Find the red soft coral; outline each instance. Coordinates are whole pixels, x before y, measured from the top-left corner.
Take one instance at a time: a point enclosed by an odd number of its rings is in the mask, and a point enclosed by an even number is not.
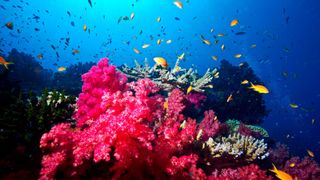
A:
[[[206,141],[209,137],[213,137],[214,138],[215,136],[224,132],[227,130],[227,126],[226,125],[219,122],[217,117],[212,110],[211,110],[204,112],[204,117],[202,121],[200,123],[198,129],[199,127],[199,131],[201,128],[203,132],[202,135],[202,140]]]
[[[208,179],[211,180],[272,180],[272,177],[266,175],[266,171],[260,169],[258,165],[252,164],[245,166],[234,169],[228,168],[220,170],[221,171],[215,170],[212,174]]]
[[[95,120],[103,113],[103,109],[100,108],[100,103],[101,105],[103,95],[108,92],[112,93],[120,90],[120,91],[124,89],[128,78],[124,75],[116,71],[116,67],[108,64],[108,58],[103,58],[97,65],[92,67],[88,73],[82,75],[83,84],[82,91],[77,102],[78,110],[74,117],[77,119],[77,126],[81,127],[82,126],[87,123]]]
[[[286,161],[284,168],[282,170],[289,174],[293,177],[298,177],[298,179],[302,179],[302,180],[306,179],[311,180],[316,180],[320,178],[320,167],[317,163],[316,161],[309,157],[305,157],[302,159],[301,159],[298,157],[293,157]],[[289,166],[293,164],[294,164],[294,168]]]

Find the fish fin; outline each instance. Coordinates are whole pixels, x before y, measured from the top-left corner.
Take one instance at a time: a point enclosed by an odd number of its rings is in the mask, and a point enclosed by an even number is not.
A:
[[[254,87],[254,85],[251,81],[250,84],[251,86],[248,88],[253,89]]]
[[[277,171],[278,171],[276,167],[272,162],[273,169],[270,169],[271,172],[277,173]]]

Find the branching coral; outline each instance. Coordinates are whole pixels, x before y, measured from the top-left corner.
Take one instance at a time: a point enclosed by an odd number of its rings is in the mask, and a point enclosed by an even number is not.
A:
[[[232,156],[235,158],[243,158],[247,161],[261,160],[267,157],[268,155],[267,148],[267,144],[263,142],[265,141],[263,139],[261,140],[256,139],[250,136],[244,136],[238,133],[234,133],[236,134],[231,134],[227,137],[222,137],[214,139],[210,138],[203,144],[203,148],[209,148],[211,154],[213,158],[216,158],[226,156]]]
[[[126,65],[120,66],[119,70],[128,76],[129,79],[137,80],[143,78],[148,78],[155,82],[162,89],[166,91],[170,91],[176,88],[185,89],[191,85],[194,91],[201,92],[208,88],[208,84],[211,82],[214,77],[218,77],[217,74],[218,74],[217,69],[212,70],[208,69],[205,74],[200,78],[196,71],[191,68],[187,69],[184,69],[179,66],[180,61],[178,58],[175,65],[172,70],[163,68],[156,64],[151,68],[148,64],[147,60],[145,60],[145,66],[140,65],[137,61],[135,61],[136,65],[134,68],[131,68]]]

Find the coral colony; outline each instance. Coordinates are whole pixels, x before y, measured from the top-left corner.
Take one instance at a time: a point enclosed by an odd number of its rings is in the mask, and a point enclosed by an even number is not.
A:
[[[182,74],[155,66],[151,68],[147,65],[143,68],[138,64],[135,69],[123,65],[118,72],[116,67],[108,63],[108,59],[104,58],[86,74],[82,75],[83,84],[82,91],[77,102],[77,109],[74,115],[76,124],[64,123],[57,124],[48,132],[43,135],[40,141],[40,147],[43,153],[40,179],[96,178],[113,179],[213,179],[249,179],[253,180],[268,179],[273,179],[274,175],[262,163],[274,159],[278,168],[283,168],[293,177],[304,179],[319,177],[320,169],[317,163],[310,158],[299,159],[294,157],[290,159],[289,155],[281,157],[288,150],[282,145],[277,145],[277,149],[270,149],[265,138],[269,137],[267,131],[256,125],[245,124],[237,120],[220,121],[212,108],[205,111],[197,111],[198,115],[191,118],[188,114],[188,109],[192,103],[195,109],[201,108],[206,98],[206,88],[217,72],[217,70],[208,70],[204,77],[198,78],[192,70],[185,70]],[[195,87],[193,93],[204,93],[190,96],[186,94],[186,89],[191,84]],[[293,168],[289,164],[296,163]]]

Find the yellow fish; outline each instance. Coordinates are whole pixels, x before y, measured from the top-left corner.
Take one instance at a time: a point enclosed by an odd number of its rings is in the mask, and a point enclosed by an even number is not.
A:
[[[235,19],[231,21],[230,24],[231,27],[235,26],[240,22],[236,19]]]
[[[225,36],[224,35],[223,33],[220,33],[216,36],[221,37]]]
[[[252,86],[248,88],[252,89],[257,92],[263,94],[268,94],[269,92],[269,91],[265,86],[261,85],[255,85],[250,82],[251,85]]]
[[[87,26],[88,25],[84,24],[83,29],[85,31],[87,31]]]
[[[249,47],[252,48],[256,48],[257,45],[255,44],[253,44]]]
[[[243,80],[241,83],[242,85],[247,84],[250,82],[247,80]]]
[[[277,177],[281,180],[293,180],[292,176],[285,172],[277,169],[273,163],[272,166],[273,164],[273,169],[269,171],[276,173],[274,174],[276,174],[276,178]]]
[[[180,9],[184,8],[183,7],[183,5],[181,1],[179,0],[177,0],[172,3],[175,5]]]
[[[157,19],[157,22],[159,22],[161,21],[161,17],[159,17],[161,16],[157,17],[156,21]]]
[[[190,85],[187,90],[187,94],[189,94],[193,89],[194,88]]]
[[[201,35],[200,38],[202,41],[204,43],[208,45],[210,45],[211,44],[209,40],[205,39],[204,36]]]
[[[180,60],[184,59],[185,53],[183,53],[179,56],[178,57],[179,61]]]
[[[289,166],[291,167],[295,167],[295,163],[290,163]]]
[[[143,45],[142,46],[143,50],[144,49],[149,47],[151,45],[149,44],[145,44]]]
[[[224,51],[225,49],[225,45],[223,43],[221,46],[221,50]]]
[[[58,70],[60,72],[65,71],[67,69],[64,67],[59,67]]]
[[[218,60],[217,56],[211,56],[212,59],[216,61]]]
[[[153,59],[156,63],[157,64],[163,67],[163,68],[167,68],[168,66],[166,59],[165,59],[162,57],[154,57]]]
[[[158,39],[157,42],[158,45],[162,44],[161,43],[161,39]]]
[[[201,137],[203,133],[203,131],[204,130],[200,129],[197,134],[196,139],[197,140],[199,140]]]
[[[164,110],[165,109],[168,109],[168,100],[166,100],[163,105]]]
[[[8,69],[8,65],[11,64],[15,64],[12,62],[7,62],[4,58],[0,56],[0,64],[2,65],[7,69]]]
[[[237,58],[241,58],[242,56],[242,54],[235,54],[234,57]]]
[[[140,51],[138,49],[134,48],[133,47],[133,51],[138,54],[140,54]]]
[[[291,103],[288,105],[292,108],[298,108],[299,106],[297,104]]]
[[[311,150],[307,149],[307,152],[310,157],[314,158],[315,156],[313,152]]]

